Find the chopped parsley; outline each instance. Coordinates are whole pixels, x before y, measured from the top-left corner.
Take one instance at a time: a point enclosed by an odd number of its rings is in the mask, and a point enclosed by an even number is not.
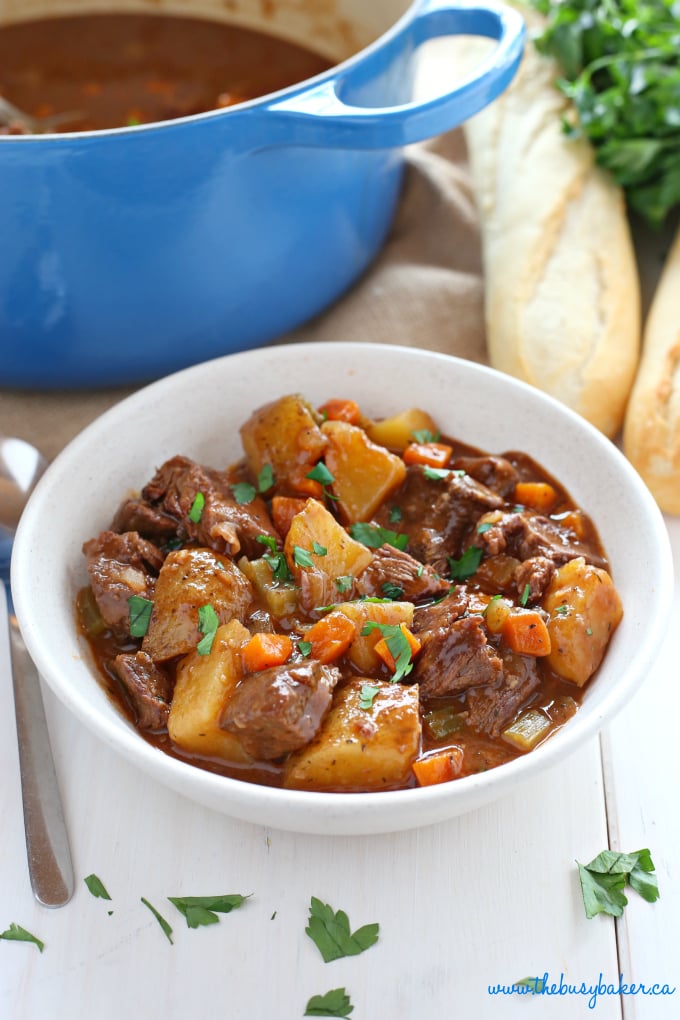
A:
[[[326,547],[315,541],[313,541],[312,546],[312,550],[315,555],[320,556],[326,556],[328,551]]]
[[[271,464],[266,463],[259,472],[257,480],[257,488],[260,493],[265,493],[275,485],[275,475]]]
[[[295,564],[304,568],[309,568],[314,566],[314,564],[310,552],[298,545],[294,545],[293,550],[293,559]]]
[[[391,582],[387,581],[381,585],[381,589],[386,599],[396,601],[401,599],[404,594],[403,588]]]
[[[364,710],[370,710],[372,707],[376,696],[380,688],[376,685],[368,683],[364,683],[361,687],[360,692],[359,707]]]
[[[153,602],[145,597],[133,595],[128,598],[129,616],[129,632],[132,637],[144,637],[147,632],[153,607]]]
[[[146,898],[141,897],[141,901],[151,912],[155,917],[169,942],[173,945],[172,932],[172,928],[167,921]]]
[[[362,522],[356,522],[350,526],[349,530],[351,537],[370,548],[379,548],[386,543],[403,551],[408,543],[408,535],[404,533],[399,533],[383,527]]]
[[[396,505],[390,509],[389,514],[389,519],[390,523],[400,523],[403,518],[403,512],[400,506]]]
[[[256,489],[251,483],[245,482],[240,482],[232,485],[232,491],[235,501],[241,505],[247,504],[253,501],[256,495]]]
[[[4,932],[0,933],[0,939],[11,941],[18,941],[31,943],[37,946],[37,947],[42,954],[45,943],[22,927],[12,922],[9,927]]]
[[[199,523],[201,519],[205,505],[205,497],[203,493],[199,491],[196,494],[192,504],[188,513],[189,520],[193,523]]]
[[[395,662],[395,668],[390,682],[398,682],[412,671],[412,648],[401,626],[368,621],[361,630],[361,635],[366,636],[376,629],[380,631]]]
[[[91,874],[84,879],[86,885],[91,894],[95,897],[111,901],[111,897],[102,882],[95,874]]]
[[[483,555],[483,551],[481,547],[473,546],[469,546],[459,559],[448,557],[449,570],[451,579],[457,581],[464,581],[476,572],[480,564]]]
[[[654,902],[660,897],[658,883],[649,849],[645,849],[632,853],[622,853],[606,849],[585,866],[577,862],[586,916],[590,919],[601,912],[616,917],[620,917],[628,901],[623,891],[627,883],[648,902]]]
[[[531,590],[530,583],[525,583],[522,594],[520,598],[520,603],[523,607],[527,605],[530,596]]]
[[[339,592],[344,593],[351,590],[353,583],[353,575],[341,575],[335,579],[335,586]]]
[[[214,640],[219,624],[219,617],[211,604],[208,603],[198,608],[198,629],[203,636],[196,646],[196,651],[201,655],[208,655],[211,651]]]
[[[438,442],[441,437],[440,431],[433,432],[428,429],[420,429],[418,430],[414,430],[411,434],[415,442],[420,443],[425,443]]]
[[[348,1018],[354,1008],[344,987],[330,990],[323,995],[313,995],[307,1003],[304,1016],[317,1017],[329,1017]]]
[[[379,940],[379,923],[366,924],[352,933],[350,929],[350,924],[347,914],[341,910],[334,912],[331,906],[312,896],[311,899],[308,925],[305,931],[318,948],[325,962],[359,954],[372,946]]]
[[[189,928],[196,928],[219,923],[219,913],[227,914],[241,906],[248,897],[240,894],[227,894],[219,896],[191,897],[168,897],[169,900],[185,918]]]
[[[435,468],[428,466],[423,467],[423,476],[430,480],[441,480],[447,478],[452,472],[451,470],[442,468]]]
[[[268,547],[272,552],[263,555],[263,559],[269,566],[272,571],[273,579],[279,581],[288,581],[292,579],[292,575],[289,569],[284,553],[277,548],[276,540],[271,536],[263,534],[256,536],[256,541]]]
[[[306,474],[306,477],[312,480],[319,482],[323,487],[333,483],[335,481],[335,477],[321,460],[316,464],[314,468]]]
[[[297,642],[297,647],[303,657],[308,657],[311,652],[312,648],[312,643],[308,641],[301,640]]]

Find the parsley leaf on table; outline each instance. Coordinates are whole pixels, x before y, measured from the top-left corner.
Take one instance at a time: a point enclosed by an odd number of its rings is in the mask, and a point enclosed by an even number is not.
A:
[[[227,894],[219,896],[189,897],[168,897],[169,901],[182,913],[186,920],[188,927],[193,928],[219,923],[218,913],[229,913],[243,904],[248,897],[240,894]]]
[[[174,944],[172,937],[172,928],[167,921],[149,901],[145,898],[141,896],[141,901],[150,911],[154,915],[170,944]]]
[[[13,922],[8,926],[10,927],[0,934],[0,939],[11,941],[20,941],[32,943],[36,945],[42,954],[45,945],[42,941],[22,927]]]
[[[348,915],[342,910],[334,912],[331,906],[323,903],[316,897],[311,897],[309,923],[305,931],[318,948],[325,962],[329,962],[343,957],[357,955],[374,945],[378,941],[379,923],[367,924],[351,933]]]
[[[329,991],[323,995],[316,995],[309,998],[304,1016],[321,1016],[346,1018],[351,1014],[354,1008],[344,988],[337,988]]]
[[[96,874],[92,874],[83,879],[86,885],[91,894],[95,897],[107,900],[111,900],[111,897],[103,884]]]
[[[624,889],[628,884],[648,902],[653,902],[659,898],[658,882],[649,850],[644,849],[633,853],[622,853],[610,850],[603,851],[588,864],[584,866],[577,861],[586,916],[590,919],[600,913],[605,913],[619,918],[628,902]]]

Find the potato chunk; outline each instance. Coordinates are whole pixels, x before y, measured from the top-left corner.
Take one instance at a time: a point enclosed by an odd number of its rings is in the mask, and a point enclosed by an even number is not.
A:
[[[322,431],[328,442],[324,457],[326,466],[334,477],[332,488],[339,514],[346,523],[369,520],[388,496],[403,482],[406,476],[406,468],[403,459],[371,441],[362,428],[340,421],[327,421],[322,426]]]
[[[156,661],[164,661],[179,655],[187,654],[195,648],[201,637],[198,625],[198,608],[210,603],[222,624],[234,618],[243,620],[253,596],[252,588],[247,578],[229,558],[206,548],[188,548],[174,551],[167,556],[157,578],[149,627],[141,648]]]
[[[584,685],[599,666],[609,641],[623,614],[621,600],[610,576],[606,571],[586,563],[585,559],[577,558],[568,562],[557,570],[544,598],[543,607],[550,615],[548,626],[552,649],[547,659],[548,663],[560,676],[580,686]]]
[[[307,401],[299,395],[288,395],[262,407],[253,413],[240,429],[242,443],[250,470],[255,477],[266,464],[270,464],[274,473],[277,491],[313,495],[320,494],[320,484],[305,477],[323,455],[327,442],[318,425],[313,410]]]
[[[408,409],[388,418],[373,422],[365,426],[367,434],[372,441],[393,450],[403,451],[414,439],[414,433],[418,431],[426,431],[436,436],[439,430],[431,416],[426,412],[417,408]]]
[[[338,588],[335,582],[340,577],[356,577],[371,562],[373,555],[368,548],[350,537],[329,511],[318,500],[308,499],[302,511],[293,517],[284,545],[284,551],[289,567],[300,590],[300,602],[307,611],[336,602],[338,597]],[[310,555],[312,566],[305,566],[300,564],[300,553],[296,553],[296,548]],[[317,548],[326,549],[324,554],[314,552],[315,544]]]
[[[418,685],[406,686],[399,684],[355,678],[336,691],[332,707],[316,737],[305,747],[291,755],[286,765],[284,783],[286,788],[331,791],[369,791],[386,790],[404,785],[410,779],[412,763],[419,753],[421,734]],[[361,689],[366,682],[378,689],[370,708],[361,708]]]
[[[230,762],[247,762],[251,760],[235,735],[220,728],[219,721],[228,702],[242,676],[242,669],[239,650],[250,638],[250,633],[239,621],[233,620],[217,629],[210,654],[201,656],[195,651],[183,658],[178,665],[176,683],[167,725],[170,737],[178,747],[193,754],[216,757]]]
[[[371,622],[397,626],[404,623],[409,628],[413,622],[414,604],[407,602],[389,602],[379,603],[363,601],[356,601],[337,604],[336,611],[344,613],[356,626],[356,636],[347,652],[348,658],[357,671],[363,674],[375,673],[383,667],[383,661],[373,649],[383,636],[379,628],[374,628],[367,636],[361,633],[366,623]]]

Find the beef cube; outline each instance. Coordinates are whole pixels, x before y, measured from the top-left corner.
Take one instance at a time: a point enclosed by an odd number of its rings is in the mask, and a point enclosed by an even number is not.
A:
[[[163,544],[178,534],[178,523],[175,518],[140,498],[131,498],[124,501],[118,509],[111,525],[111,530],[118,532],[135,531],[144,537],[153,540],[159,544]]]
[[[541,556],[550,560],[557,566],[581,556],[595,566],[606,568],[606,561],[588,545],[580,541],[579,537],[568,527],[561,525],[559,521],[528,511],[496,512],[486,515],[480,522],[491,526],[485,530],[476,532],[473,541],[484,549],[488,555],[506,553],[522,561]]]
[[[258,759],[271,760],[303,747],[314,737],[331,705],[332,693],[341,676],[337,668],[323,665],[314,659],[275,667],[246,676],[237,687],[227,704],[221,720],[221,727],[237,736],[240,743],[249,754]]]
[[[411,602],[416,602],[431,598],[439,598],[450,590],[450,583],[439,577],[432,567],[421,563],[408,553],[386,544],[376,550],[372,560],[355,581],[353,592],[355,596],[394,597]],[[400,589],[401,594],[394,593],[395,588]],[[393,594],[387,594],[391,590]]]
[[[422,645],[411,678],[419,684],[423,699],[459,693],[471,687],[493,684],[499,677],[502,664],[495,651],[488,643],[482,617],[478,615],[463,616],[464,597],[459,591],[449,598],[416,614],[417,624],[416,630]]]
[[[540,601],[545,594],[555,573],[556,567],[554,561],[544,556],[535,556],[528,559],[518,565],[515,572],[515,581],[517,592],[522,596],[528,584],[528,598],[524,601],[533,602]]]
[[[156,576],[162,565],[163,557],[158,548],[135,532],[125,532],[121,534],[111,531],[103,531],[99,536],[84,543],[83,551],[87,559],[87,567],[93,594],[104,622],[119,636],[129,635],[129,610],[128,599],[134,595],[149,599],[153,598]]]
[[[512,498],[516,484],[520,480],[518,472],[510,461],[500,456],[487,455],[483,456],[462,456],[454,458],[451,462],[451,468],[464,471],[478,481],[508,501]]]
[[[520,709],[540,685],[540,679],[536,657],[519,655],[508,650],[498,652],[502,657],[502,672],[496,685],[470,690],[467,695],[468,724],[474,729],[487,734],[492,737],[498,737],[501,733],[514,719]]]
[[[250,558],[261,553],[263,547],[256,541],[259,534],[278,539],[278,535],[269,516],[265,502],[260,496],[255,496],[250,502],[243,504],[236,502],[228,474],[201,465],[184,456],[177,456],[163,464],[142,492],[142,499],[178,521],[179,532],[198,544],[232,556],[242,551]],[[199,492],[205,501],[197,520],[192,520],[189,515]]]
[[[161,730],[166,726],[173,692],[173,684],[170,676],[143,651],[132,654],[119,654],[113,661],[112,666],[122,685],[135,712],[137,726],[141,729],[152,730]]]

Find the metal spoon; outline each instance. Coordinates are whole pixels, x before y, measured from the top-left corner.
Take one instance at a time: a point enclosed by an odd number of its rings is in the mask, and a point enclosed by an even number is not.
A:
[[[0,124],[7,126],[16,125],[29,134],[39,134],[50,133],[63,124],[71,122],[80,118],[82,114],[77,111],[69,112],[43,117],[35,117],[24,112],[0,95]]]
[[[30,880],[35,897],[43,906],[56,907],[66,904],[74,891],[74,877],[70,848],[50,744],[38,673],[27,651],[14,613],[9,581],[9,568],[13,536],[21,512],[30,493],[45,469],[47,462],[33,446],[19,439],[0,437],[0,576],[5,583],[9,616],[9,631],[24,818]]]

